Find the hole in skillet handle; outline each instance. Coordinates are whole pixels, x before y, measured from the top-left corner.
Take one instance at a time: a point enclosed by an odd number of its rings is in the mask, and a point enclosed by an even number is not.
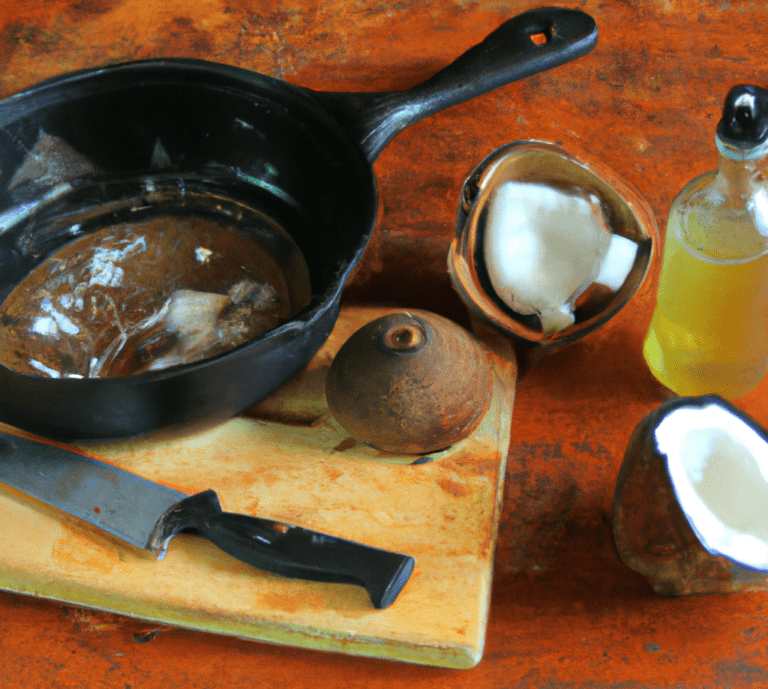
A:
[[[536,32],[529,35],[531,42],[537,46],[544,45],[549,42],[549,36],[544,32]]]

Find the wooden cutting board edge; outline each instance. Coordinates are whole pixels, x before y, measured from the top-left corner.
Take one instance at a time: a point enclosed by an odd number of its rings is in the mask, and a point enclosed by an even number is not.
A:
[[[487,578],[479,601],[476,620],[480,631],[475,643],[450,645],[409,640],[387,639],[356,633],[337,633],[315,626],[264,620],[257,617],[225,616],[170,605],[160,609],[156,604],[146,605],[141,599],[128,596],[121,600],[110,596],[108,591],[103,591],[73,580],[58,580],[9,567],[0,573],[0,589],[13,593],[50,600],[66,605],[112,613],[157,624],[207,632],[262,642],[447,668],[466,669],[476,666],[482,658],[490,603],[491,582],[493,571],[492,561],[482,577]],[[495,374],[497,402],[498,437],[508,441],[510,437],[516,375],[516,364],[510,343],[498,340],[490,341],[486,331],[481,341],[485,346]],[[502,451],[496,470],[498,477],[493,508],[491,554],[495,548],[503,492],[507,453]],[[195,548],[195,538],[191,537],[174,547]],[[370,311],[377,316],[378,310],[352,309],[355,319]],[[41,503],[40,508],[44,511],[51,510]],[[175,541],[186,538],[180,535]],[[329,584],[319,586],[344,586]]]

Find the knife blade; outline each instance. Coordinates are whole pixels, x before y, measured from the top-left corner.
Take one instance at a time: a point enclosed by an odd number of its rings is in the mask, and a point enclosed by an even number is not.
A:
[[[72,516],[82,520],[138,548],[149,550],[162,560],[171,537],[181,532],[192,532],[205,538],[227,553],[262,570],[290,577],[314,581],[356,584],[366,589],[375,608],[386,608],[395,600],[408,580],[415,564],[412,557],[274,520],[222,511],[217,494],[212,489],[191,495],[152,481],[114,465],[57,445],[0,431],[0,482]]]

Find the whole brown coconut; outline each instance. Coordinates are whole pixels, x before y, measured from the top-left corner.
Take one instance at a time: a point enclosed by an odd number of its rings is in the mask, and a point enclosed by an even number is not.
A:
[[[493,388],[493,379],[489,363],[482,349],[466,330],[449,320],[429,312],[411,311],[390,314],[372,321],[353,334],[339,350],[329,370],[326,385],[327,403],[336,420],[354,437],[380,450],[409,454],[424,454],[447,448],[472,433],[478,426],[490,404]]]

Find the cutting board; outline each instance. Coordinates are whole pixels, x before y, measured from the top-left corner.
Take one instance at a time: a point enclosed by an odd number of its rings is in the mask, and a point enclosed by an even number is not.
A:
[[[243,415],[217,427],[179,438],[136,440],[83,448],[131,471],[191,493],[214,488],[225,510],[272,518],[415,556],[415,572],[396,601],[387,609],[375,611],[362,587],[301,581],[261,572],[231,557],[197,536],[182,534],[173,538],[163,561],[8,488],[0,485],[0,588],[176,626],[275,643],[454,668],[474,667],[482,657],[489,605],[494,552],[513,405],[516,367],[510,344],[488,333],[482,337],[495,378],[492,404],[475,433],[448,449],[425,458],[381,453],[353,439],[337,424],[325,405],[324,378],[335,353],[349,335],[370,320],[394,309],[344,308],[330,339],[298,377]]]

